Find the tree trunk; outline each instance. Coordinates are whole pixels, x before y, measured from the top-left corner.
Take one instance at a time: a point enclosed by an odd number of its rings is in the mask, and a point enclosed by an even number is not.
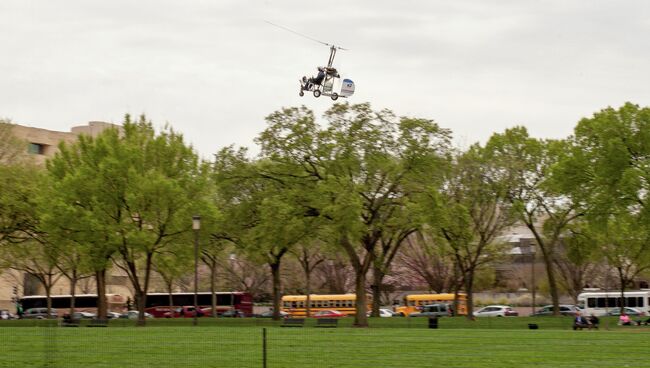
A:
[[[46,282],[44,283],[44,287],[46,294],[46,300],[47,312],[48,316],[47,317],[48,319],[53,318],[52,313],[52,307],[51,290],[52,286],[51,282]],[[51,280],[51,277],[47,276],[46,275],[46,280],[49,279]]]
[[[620,298],[621,296],[620,312],[621,316],[625,311],[625,305],[626,307],[625,299],[625,295],[624,295],[627,284],[628,284],[628,280],[624,273],[623,269],[620,267],[616,267],[619,275],[620,287]]]
[[[553,268],[554,260],[550,251],[555,245],[555,240],[548,245],[536,229],[532,220],[525,220],[524,222],[528,228],[534,235],[538,247],[542,252],[546,270],[549,289],[553,306],[553,315],[557,316],[560,315],[559,308],[559,296],[557,284],[555,277]],[[556,235],[553,239],[557,239]]]
[[[211,302],[211,317],[215,318],[217,315],[216,307],[217,303],[216,292],[216,281],[217,265],[216,260],[211,260],[210,267],[210,274],[211,272],[210,280]]]
[[[470,320],[475,320],[473,313],[473,289],[474,273],[474,269],[467,271],[465,278],[465,286],[467,297],[467,314],[466,318]]]
[[[146,291],[144,290],[137,290],[136,293],[137,297],[138,315],[137,326],[144,326],[146,325],[146,321],[144,313],[145,313],[146,299]]]
[[[308,319],[311,315],[311,296],[310,298],[311,292],[311,270],[308,265],[305,270],[306,284],[306,316]]]
[[[170,308],[174,306],[173,297],[173,286],[171,282],[169,282],[168,284],[167,282],[168,298],[168,304],[170,307]]]
[[[557,283],[555,279],[555,274],[553,268],[553,261],[552,256],[545,247],[540,244],[539,243],[539,247],[542,251],[544,261],[549,285],[549,291],[551,295],[551,299],[553,306],[553,315],[558,316],[560,315],[559,308],[559,295],[558,290]]]
[[[107,315],[107,310],[106,289],[105,270],[101,270],[99,271],[95,271],[95,275],[97,292],[98,297],[97,308],[97,315],[102,316]]]
[[[371,315],[374,317],[379,317],[379,311],[381,304],[382,287],[383,279],[385,275],[378,266],[374,265],[373,268],[373,283],[372,290],[373,294]]]
[[[280,320],[281,296],[281,289],[280,266],[280,259],[276,258],[274,262],[269,263],[272,273],[272,279],[273,287],[272,285],[273,293],[273,320]]]
[[[460,279],[458,268],[457,264],[454,265],[452,290],[454,295],[453,307],[453,311],[454,315],[458,315],[459,307],[459,296],[461,288],[464,283],[464,279]]]
[[[72,277],[69,278],[70,284],[70,296],[71,294],[70,305],[69,314],[71,318],[72,318],[74,311],[75,313],[76,295],[76,290],[77,278],[75,273],[73,273]]]
[[[368,327],[367,308],[366,283],[366,273],[357,271],[355,279],[356,309],[355,319],[354,324],[355,327]]]

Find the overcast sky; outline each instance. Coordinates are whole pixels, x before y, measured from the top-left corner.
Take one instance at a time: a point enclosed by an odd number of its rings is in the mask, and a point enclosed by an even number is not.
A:
[[[559,138],[569,135],[578,120],[608,106],[618,107],[627,100],[648,107],[650,99],[650,0],[577,0],[501,1],[347,0],[311,1],[245,0],[137,0],[64,0],[1,0],[0,5],[0,115],[18,124],[63,131],[92,120],[120,123],[125,113],[146,114],[156,125],[171,124],[207,158],[229,143],[253,147],[253,140],[265,127],[264,117],[283,107],[306,105],[319,115],[333,103],[328,97],[298,96],[298,78],[315,73],[316,66],[326,64],[329,53],[327,47],[269,25],[265,20],[282,25],[314,38],[351,49],[339,52],[335,64],[342,76],[354,80],[357,89],[351,103],[370,102],[375,109],[389,108],[399,115],[432,119],[454,132],[456,145],[465,146],[514,125],[524,125],[537,137]]]

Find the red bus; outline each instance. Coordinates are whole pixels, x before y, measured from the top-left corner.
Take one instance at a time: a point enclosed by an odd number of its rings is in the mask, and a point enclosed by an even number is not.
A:
[[[194,292],[183,292],[181,293],[172,293],[171,298],[174,305],[170,306],[170,293],[148,293],[145,307],[145,311],[157,318],[169,317],[174,314],[174,311],[180,307],[189,306],[194,306]],[[241,292],[216,292],[216,311],[219,316],[225,312],[239,310],[249,317],[253,312],[253,299],[251,293]],[[200,309],[206,309],[211,308],[212,300],[212,292],[198,292],[197,297],[198,305]],[[209,311],[206,311],[206,315],[209,315]]]

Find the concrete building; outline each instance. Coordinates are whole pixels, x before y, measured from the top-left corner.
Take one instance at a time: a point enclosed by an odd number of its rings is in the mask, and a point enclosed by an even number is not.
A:
[[[58,152],[58,146],[60,142],[70,143],[74,143],[80,135],[84,134],[94,137],[106,129],[111,128],[116,128],[120,129],[119,125],[104,122],[92,121],[85,125],[72,127],[70,132],[65,132],[55,131],[19,125],[13,125],[12,133],[17,138],[25,141],[27,145],[26,151],[34,161],[39,164],[44,164],[47,158],[52,157]]]
[[[68,144],[74,143],[80,135],[96,136],[103,131],[109,128],[121,129],[120,125],[97,121],[92,121],[85,125],[72,127],[70,132],[55,131],[13,124],[11,132],[18,139],[26,143],[25,151],[30,159],[39,165],[44,165],[47,159],[54,156],[58,150],[59,143],[64,142]],[[12,300],[16,295],[35,294],[41,294],[42,290],[37,281],[25,274],[18,271],[0,271],[0,309],[8,309],[13,310],[14,306]],[[128,280],[126,276],[112,275],[108,279],[107,292],[114,293],[131,294],[128,290]],[[54,286],[53,293],[58,294],[69,294],[68,282],[63,278]],[[79,286],[79,293],[94,293],[94,282],[81,282]]]

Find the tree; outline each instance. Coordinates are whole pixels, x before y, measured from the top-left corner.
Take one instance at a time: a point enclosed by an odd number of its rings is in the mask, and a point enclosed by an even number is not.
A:
[[[643,108],[628,102],[618,109],[609,107],[596,113],[590,118],[583,118],[575,128],[572,140],[575,146],[574,154],[567,161],[567,165],[571,165],[581,187],[586,188],[590,205],[587,217],[599,236],[599,242],[610,266],[615,268],[618,274],[622,293],[634,277],[650,266],[650,261],[648,255],[650,223],[650,148],[650,107]]]
[[[580,191],[571,191],[561,190],[566,183],[553,180],[552,172],[568,148],[565,141],[541,140],[529,137],[527,131],[523,126],[505,130],[504,134],[494,134],[486,144],[487,158],[498,166],[505,180],[511,183],[507,197],[518,214],[518,218],[532,233],[543,256],[555,316],[559,314],[559,295],[555,269],[555,258],[564,231],[571,222],[583,215],[584,205]]]
[[[324,289],[329,294],[345,294],[354,288],[354,271],[346,259],[345,255],[336,252],[331,254],[330,254],[317,270],[314,276],[317,281],[319,281],[320,288]]]
[[[297,259],[304,273],[305,279],[304,283],[305,287],[306,303],[306,317],[311,317],[311,300],[310,298],[312,290],[311,286],[312,282],[312,275],[315,269],[326,260],[325,255],[320,250],[317,244],[314,243],[310,244],[303,244],[305,243],[299,245],[297,249],[292,250],[292,252]]]
[[[561,252],[557,253],[555,259],[560,284],[572,298],[576,305],[578,302],[578,295],[582,292],[583,288],[593,280],[593,276],[602,273],[602,253],[598,246],[598,241],[596,237],[589,228],[589,224],[585,221],[577,221],[568,226],[562,240]]]
[[[444,247],[440,245],[440,241],[425,236],[424,232],[419,232],[407,238],[407,245],[403,247],[397,257],[396,264],[401,279],[413,280],[417,283],[427,285],[429,292],[438,293],[448,292],[454,288],[454,285],[458,284],[454,269],[454,261]]]
[[[623,314],[625,305],[624,291],[630,286],[637,276],[650,269],[650,230],[647,223],[633,214],[625,213],[616,213],[603,222],[599,222],[593,226],[599,226],[597,239],[606,260],[608,268],[614,268],[618,277],[622,302],[620,306]]]
[[[473,293],[477,272],[486,265],[492,262],[502,254],[504,244],[498,242],[497,237],[515,222],[515,217],[507,197],[510,183],[504,179],[499,169],[488,160],[485,149],[473,144],[467,152],[458,155],[441,192],[432,194],[433,208],[437,210],[432,213],[431,224],[439,238],[445,240],[455,260],[455,264],[462,278],[462,283],[467,294],[467,317],[473,320]]]
[[[108,129],[96,138],[81,136],[78,142],[69,147],[62,145],[58,154],[47,166],[60,187],[61,197],[58,201],[61,213],[66,214],[72,229],[92,250],[91,264],[97,276],[98,293],[100,297],[105,294],[105,273],[111,261],[127,273],[133,287],[139,311],[139,324],[144,325],[144,309],[155,257],[173,245],[181,235],[189,231],[192,215],[199,213],[210,205],[204,195],[207,170],[200,164],[194,151],[183,142],[183,137],[167,127],[158,135],[144,116],[135,122],[127,115],[122,130]]]
[[[210,274],[210,291],[212,295],[211,302],[211,317],[217,317],[217,312],[216,308],[217,304],[216,293],[216,285],[218,274],[218,270],[220,265],[220,261],[227,255],[228,246],[226,241],[213,238],[213,232],[208,232],[207,238],[208,240],[201,248],[201,261],[208,267]]]
[[[38,214],[36,210],[37,204],[36,199],[44,179],[42,171],[32,165],[27,164],[25,165],[0,165],[0,207],[0,244],[17,243],[33,237],[36,234],[38,225]]]
[[[0,245],[3,256],[0,260],[0,268],[9,268],[29,274],[43,286],[47,299],[48,314],[51,309],[51,289],[60,276],[57,268],[60,255],[50,241],[48,234],[43,232],[41,225],[41,216],[39,208],[39,198],[43,189],[48,187],[49,183],[41,168],[25,163],[0,164],[0,229]]]
[[[241,221],[230,222],[240,226],[229,226],[225,224],[222,228],[223,235],[213,234],[217,238],[225,238],[231,240],[250,258],[268,265],[271,272],[274,319],[280,319],[281,299],[281,267],[284,256],[301,241],[305,241],[311,231],[314,218],[304,215],[301,203],[302,192],[296,190],[290,179],[268,180],[269,172],[274,172],[273,163],[265,161],[251,162],[245,155],[246,151],[234,152],[231,148],[220,151],[215,164],[217,185],[222,200],[221,205],[229,220],[236,219]]]
[[[242,290],[253,295],[254,300],[268,300],[269,272],[263,268],[258,266],[259,264],[244,257],[243,255],[232,251],[220,266],[223,271],[226,286],[235,290]]]
[[[192,272],[194,263],[193,256],[193,248],[188,245],[193,242],[179,237],[179,241],[171,244],[157,255],[153,261],[153,268],[162,278],[169,296],[169,306],[174,306],[173,295],[173,291],[174,283],[184,276]]]
[[[412,200],[412,194],[424,188],[420,185],[413,185],[413,192],[408,191],[410,182],[428,175],[428,180],[435,176],[446,157],[449,143],[449,132],[426,119],[397,118],[388,111],[373,111],[368,104],[336,104],[324,114],[330,125],[324,130],[316,124],[313,113],[305,108],[290,108],[275,112],[267,117],[268,127],[257,140],[262,149],[262,155],[276,164],[274,173],[267,175],[274,179],[290,177],[295,179],[298,186],[310,195],[305,196],[303,208],[305,214],[326,219],[335,243],[347,256],[355,274],[356,312],[354,325],[367,326],[366,280],[368,271],[375,263],[382,234],[388,237],[386,225],[395,221],[397,216],[405,212],[396,210]],[[391,247],[403,244],[394,242]]]

